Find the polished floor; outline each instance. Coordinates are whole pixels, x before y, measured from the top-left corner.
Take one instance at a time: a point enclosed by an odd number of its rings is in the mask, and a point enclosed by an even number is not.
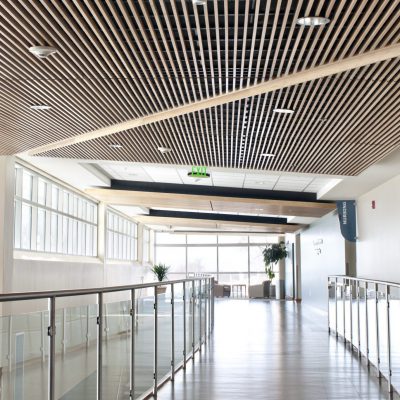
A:
[[[373,368],[369,371],[364,360],[360,363],[355,353],[351,353],[340,340],[328,335],[326,316],[312,308],[291,302],[255,300],[230,300],[216,300],[215,314],[215,329],[212,340],[203,347],[202,353],[197,355],[194,363],[190,362],[185,372],[181,371],[176,376],[174,383],[168,383],[161,388],[158,394],[158,400],[233,400],[237,399],[310,400],[397,399],[397,395],[389,396],[385,379],[380,383]]]

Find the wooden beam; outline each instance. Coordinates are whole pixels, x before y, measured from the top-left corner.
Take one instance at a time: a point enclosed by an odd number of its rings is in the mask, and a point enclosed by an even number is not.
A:
[[[389,46],[316,67],[272,80],[267,81],[240,89],[183,105],[166,110],[112,125],[38,147],[28,151],[28,155],[34,155],[75,144],[80,143],[114,134],[120,132],[195,112],[199,111],[270,92],[291,86],[333,75],[390,59],[395,58],[400,56],[400,43]]]

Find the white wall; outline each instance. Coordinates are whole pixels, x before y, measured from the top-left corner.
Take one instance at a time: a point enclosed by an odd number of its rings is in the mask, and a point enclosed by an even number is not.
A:
[[[327,305],[327,279],[329,275],[341,275],[346,273],[346,263],[345,240],[341,235],[338,217],[335,211],[310,225],[308,229],[301,233],[301,280],[302,298],[303,302],[310,304],[322,310],[326,311]]]
[[[400,176],[397,176],[358,198],[357,203],[358,231],[357,256],[357,277],[391,281],[396,282],[400,282]],[[376,208],[372,210],[372,201],[375,201]]]

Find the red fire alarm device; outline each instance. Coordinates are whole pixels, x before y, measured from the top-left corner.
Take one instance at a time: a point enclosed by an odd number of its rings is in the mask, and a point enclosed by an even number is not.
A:
[[[372,200],[371,205],[372,205],[372,209],[375,209],[376,207],[375,200]]]

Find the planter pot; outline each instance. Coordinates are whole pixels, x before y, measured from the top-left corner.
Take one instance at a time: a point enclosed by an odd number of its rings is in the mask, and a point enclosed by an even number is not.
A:
[[[265,298],[269,298],[270,296],[270,291],[271,281],[264,281],[263,284],[263,297]]]
[[[160,286],[156,287],[156,293],[157,295],[161,294],[165,294],[167,289],[167,286]]]

